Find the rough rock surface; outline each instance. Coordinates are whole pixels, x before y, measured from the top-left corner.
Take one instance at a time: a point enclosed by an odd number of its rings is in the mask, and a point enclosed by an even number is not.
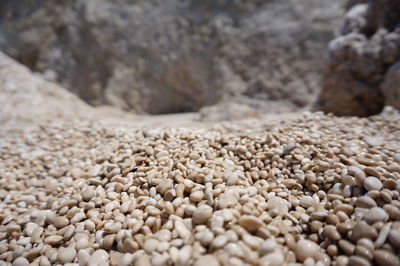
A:
[[[378,1],[349,1],[355,4],[349,8],[339,32],[339,36],[330,42],[327,54],[322,87],[317,107],[327,112],[332,112],[338,115],[352,115],[365,116],[379,113],[385,104],[400,108],[400,89],[398,67],[400,60],[400,2],[396,0],[380,0]]]
[[[332,30],[339,17],[341,1],[311,0],[293,1],[254,1],[246,0],[230,2],[220,0],[188,1],[176,0],[93,0],[61,1],[5,0],[0,2],[0,48],[35,71],[44,73],[46,77],[57,81],[93,105],[107,103],[138,112],[162,113],[198,110],[200,107],[238,96],[263,103],[272,111],[279,110],[288,102],[292,110],[309,104],[318,88],[318,71],[321,66],[320,54],[332,36]],[[272,101],[278,102],[283,100],[281,105],[267,105]]]

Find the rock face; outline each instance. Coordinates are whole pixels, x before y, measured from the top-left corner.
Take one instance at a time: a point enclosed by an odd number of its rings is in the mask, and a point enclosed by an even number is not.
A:
[[[317,108],[340,115],[352,115],[365,116],[379,113],[386,103],[400,109],[400,80],[399,76],[400,54],[400,2],[396,0],[378,0],[376,1],[349,1],[349,9],[339,30],[339,36],[330,42],[327,53],[321,92],[318,101]]]
[[[317,91],[319,78],[318,71],[321,67],[320,55],[326,44],[332,37],[332,31],[339,17],[341,1],[311,0],[296,1],[258,0],[227,1],[219,0],[93,0],[61,1],[39,0],[3,0],[0,4],[0,49],[36,71],[44,73],[48,78],[54,79],[92,104],[111,104],[136,112],[164,113],[197,110],[201,107],[234,97],[248,98],[252,101],[264,103],[286,101],[293,110],[311,103],[315,99],[311,96]],[[270,107],[270,111],[278,110],[280,105]]]

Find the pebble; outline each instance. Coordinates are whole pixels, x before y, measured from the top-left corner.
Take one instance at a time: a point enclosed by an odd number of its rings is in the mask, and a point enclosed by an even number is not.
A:
[[[193,265],[196,266],[219,266],[220,264],[219,262],[214,255],[204,255],[195,261]]]
[[[259,229],[263,224],[257,217],[253,216],[246,215],[239,218],[239,224],[247,230],[250,231],[255,231]]]
[[[376,250],[373,252],[374,256],[374,260],[378,265],[385,266],[396,266],[400,265],[400,261],[399,257],[390,252],[383,250]]]
[[[93,253],[89,258],[88,263],[89,266],[101,265],[105,263],[109,264],[108,263],[109,256],[108,252],[102,249],[99,249],[94,252]]]
[[[297,259],[301,262],[308,258],[315,258],[317,255],[319,251],[319,248],[317,244],[316,243],[309,240],[299,240],[296,245],[295,248],[295,252]]]
[[[400,248],[400,230],[393,229],[389,231],[388,238],[391,244],[397,248]]]
[[[349,257],[348,264],[346,265],[351,266],[370,266],[372,265],[367,259],[360,256],[356,256],[354,255]]]
[[[368,191],[374,190],[378,190],[379,191],[383,186],[382,182],[377,178],[373,176],[368,176],[364,181],[364,188]]]
[[[376,239],[378,235],[375,229],[367,224],[367,223],[363,221],[359,221],[354,227],[352,231],[351,238],[352,240],[356,241],[362,238],[366,238],[374,240]]]
[[[82,198],[84,201],[88,201],[95,197],[96,196],[96,192],[92,186],[89,186],[85,188],[82,192]]]
[[[16,259],[15,260],[12,265],[15,266],[26,266],[30,265],[29,261],[25,258],[24,257],[20,257]]]
[[[266,205],[266,209],[270,211],[270,210],[274,210],[278,212],[281,215],[283,215],[289,211],[288,204],[287,200],[280,198],[282,197],[277,197],[275,196],[268,200]]]
[[[276,241],[273,239],[268,239],[261,244],[260,249],[259,251],[261,256],[272,252],[276,249],[277,245]]]
[[[385,222],[389,219],[389,215],[385,212],[385,210],[379,207],[374,207],[364,214],[363,218],[367,223],[372,224],[378,221],[382,221]]]
[[[195,224],[204,224],[208,222],[211,218],[213,213],[212,210],[212,208],[208,207],[200,207],[196,209],[193,214],[192,219]]]
[[[49,245],[56,245],[60,244],[63,240],[63,237],[58,235],[52,235],[50,236],[49,236],[44,239],[44,243],[48,244]]]
[[[73,262],[77,254],[74,248],[65,248],[61,247],[58,251],[58,253],[57,257],[58,261],[65,264],[66,263]]]

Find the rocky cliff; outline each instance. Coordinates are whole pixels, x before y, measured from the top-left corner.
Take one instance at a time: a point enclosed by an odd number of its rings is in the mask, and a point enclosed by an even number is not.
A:
[[[379,113],[385,104],[400,108],[400,0],[378,0],[376,1],[349,1],[349,9],[340,28],[338,37],[330,42],[327,54],[321,92],[318,101],[318,107],[326,112],[332,112],[338,115],[351,115],[366,116]]]
[[[35,71],[43,73],[48,79],[55,80],[91,104],[110,104],[138,112],[163,113],[197,110],[203,106],[230,99],[238,99],[257,108],[261,107],[268,111],[296,110],[313,102],[318,85],[321,56],[328,41],[333,37],[332,31],[339,18],[341,1],[313,0],[294,1],[260,0],[244,0],[231,2],[220,0],[122,0],[62,1],[38,0],[3,0],[0,4],[0,48]]]

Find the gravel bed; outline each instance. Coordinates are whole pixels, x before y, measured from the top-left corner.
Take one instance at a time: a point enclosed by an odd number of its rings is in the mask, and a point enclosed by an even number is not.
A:
[[[151,129],[110,127],[104,124],[87,122],[49,123],[24,132],[0,132],[0,265],[157,265],[184,265],[207,266],[230,265],[378,265],[391,266],[399,265],[400,237],[400,114],[387,109],[383,114],[369,118],[339,118],[318,113],[305,113],[298,119],[273,127],[263,122],[240,122],[219,124],[210,129],[162,128]]]

